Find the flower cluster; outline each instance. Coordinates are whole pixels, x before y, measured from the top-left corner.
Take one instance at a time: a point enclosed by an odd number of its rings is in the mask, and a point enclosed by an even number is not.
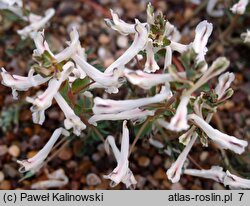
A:
[[[25,37],[30,36],[34,41],[36,48],[33,52],[34,64],[31,68],[27,77],[9,74],[3,67],[1,72],[2,84],[11,88],[14,99],[18,97],[17,91],[26,91],[31,88],[47,83],[47,90],[38,92],[34,97],[26,97],[27,102],[32,103],[31,110],[34,123],[42,125],[46,118],[45,112],[52,104],[54,99],[65,115],[64,128],[56,129],[48,142],[41,151],[32,158],[17,162],[22,165],[20,172],[30,171],[35,172],[40,169],[60,135],[69,136],[71,131],[78,137],[86,128],[98,126],[99,121],[106,121],[123,120],[121,151],[116,147],[114,136],[108,136],[104,144],[108,154],[110,145],[118,165],[110,174],[103,177],[112,181],[111,187],[123,182],[128,187],[134,186],[137,182],[129,166],[129,153],[130,143],[129,131],[127,127],[127,120],[133,120],[134,125],[146,121],[151,121],[153,125],[175,132],[182,132],[179,141],[186,146],[177,159],[167,171],[167,177],[173,182],[178,182],[182,174],[190,174],[212,178],[231,187],[244,188],[249,187],[249,183],[245,183],[241,178],[236,178],[228,172],[213,176],[213,171],[203,171],[183,170],[186,158],[197,139],[206,147],[209,139],[222,149],[227,149],[239,154],[243,153],[248,144],[246,141],[237,138],[223,133],[209,125],[210,121],[218,106],[224,103],[233,93],[230,87],[235,75],[225,71],[229,65],[229,61],[224,57],[218,57],[211,65],[206,62],[207,45],[214,26],[205,20],[199,23],[195,29],[195,39],[187,45],[180,43],[181,35],[177,28],[167,21],[161,13],[155,14],[152,6],[148,3],[147,12],[147,22],[140,22],[137,18],[133,25],[125,22],[119,18],[118,14],[111,10],[112,19],[105,19],[108,26],[122,35],[134,35],[134,40],[127,50],[103,72],[88,62],[86,53],[79,40],[79,35],[76,28],[72,28],[70,39],[67,43],[67,47],[58,53],[53,53],[45,38],[44,31],[39,31],[53,14],[52,10],[47,11],[44,18],[30,17],[38,20],[17,33]],[[90,80],[83,95],[91,99],[96,88],[104,89],[105,93],[102,97],[95,97],[91,106],[93,114],[85,121],[77,114],[75,109],[61,92],[62,87],[67,82],[70,92],[75,82],[86,78]],[[147,91],[151,91],[149,95],[142,98],[131,98],[123,100],[107,99],[107,93],[118,93],[120,89],[126,82],[134,86],[139,87]],[[216,87],[211,88],[209,92],[199,92],[201,87],[217,76],[219,80]],[[173,52],[177,52],[184,67],[182,71],[172,63]],[[217,1],[210,1],[208,9],[214,16],[222,16],[222,10],[213,10]],[[145,67],[140,69],[129,66],[130,62],[136,58]],[[165,146],[151,138],[150,143],[161,148]],[[164,58],[163,64],[158,63],[157,58]],[[170,113],[165,111],[170,109]]]

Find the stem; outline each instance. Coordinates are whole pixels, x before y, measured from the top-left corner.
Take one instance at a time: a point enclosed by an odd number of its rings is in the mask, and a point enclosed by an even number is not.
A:
[[[93,81],[79,88],[75,91],[73,92],[73,96],[74,95],[80,92],[91,85],[95,83],[95,81]]]
[[[144,123],[138,132],[130,148],[129,153],[129,157],[132,152],[133,148],[134,148],[136,143],[139,139],[141,136],[141,135],[145,128],[148,124],[150,122],[151,118],[148,118]]]

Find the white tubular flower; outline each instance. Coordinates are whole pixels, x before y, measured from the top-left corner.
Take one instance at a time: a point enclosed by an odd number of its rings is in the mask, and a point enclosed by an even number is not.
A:
[[[171,119],[170,123],[169,123],[162,119],[159,119],[158,122],[161,126],[165,128],[170,130],[180,132],[178,131],[186,130],[190,127],[189,126],[187,122],[188,121],[187,114],[188,111],[187,108],[190,97],[186,96],[182,96],[180,102],[176,111],[176,113]]]
[[[105,73],[113,73],[113,70],[117,69],[115,68],[120,68],[122,67],[135,57],[139,52],[139,51],[143,50],[148,40],[148,31],[146,27],[136,19],[136,23],[135,28],[136,32],[134,40],[130,47],[126,50],[124,54],[123,54],[114,62],[105,70]]]
[[[112,16],[112,20],[108,19],[104,19],[107,25],[112,28],[112,29],[117,31],[121,34],[123,35],[127,35],[133,33],[137,32],[136,31],[135,28],[135,24],[129,24],[125,22],[119,18],[118,14],[116,14],[111,8],[110,11]]]
[[[235,14],[240,14],[240,15],[244,14],[248,3],[249,3],[249,0],[239,0],[239,2],[233,5],[230,10]]]
[[[35,156],[26,160],[22,160],[22,161],[17,160],[17,164],[18,162],[21,166],[19,170],[21,173],[29,171],[34,173],[38,171],[42,166],[44,161],[47,157],[55,143],[57,141],[61,134],[65,136],[69,136],[70,135],[68,131],[62,128],[57,128],[59,129],[56,129],[49,140],[43,148],[43,149],[38,152]]]
[[[0,10],[8,10],[12,12],[19,17],[25,21],[29,20],[28,19],[27,17],[23,15],[22,6],[22,0],[0,0]]]
[[[169,66],[172,64],[172,50],[170,46],[167,46],[165,47],[166,51],[164,65],[164,70]]]
[[[216,17],[222,17],[224,15],[224,11],[221,9],[215,10],[215,7],[218,1],[219,0],[209,0],[206,8],[207,13],[212,17],[218,18]]]
[[[40,75],[39,74],[35,75],[32,74],[34,74],[34,70],[31,69],[29,73],[28,77],[21,76],[17,75],[12,75],[7,72],[4,68],[1,68],[1,72],[0,74],[2,77],[2,81],[1,83],[6,86],[11,88],[12,90],[12,94],[14,99],[17,99],[18,95],[16,91],[27,91],[29,88],[37,86],[42,84],[46,82],[50,79],[50,77],[44,78]]]
[[[250,189],[250,181],[249,179],[245,179],[232,174],[228,171],[226,171],[226,175],[223,183],[224,183],[225,186],[229,186],[232,189]]]
[[[161,102],[165,100],[169,97],[169,93],[163,90],[166,90],[164,89],[159,93],[152,97],[143,98],[130,100],[121,100],[103,99],[97,96],[94,100],[94,104],[93,109],[94,114],[112,114],[116,113],[130,110],[136,108],[155,103]]]
[[[172,43],[172,41],[177,42],[179,41],[181,37],[180,33],[176,28],[176,27],[169,22],[167,22],[165,26],[164,36],[166,36]]]
[[[73,27],[71,32],[70,33],[70,40],[71,40],[68,44],[70,45],[62,51],[55,55],[55,60],[56,58],[57,62],[60,62],[68,59],[71,58],[72,55],[76,53],[79,48],[80,47],[78,47],[80,43],[79,40],[79,35],[76,29],[76,27]]]
[[[235,77],[235,75],[233,73],[227,72],[219,76],[219,82],[215,89],[215,92],[218,96],[218,100],[220,100],[225,94],[225,93],[230,86],[233,81],[234,81]]]
[[[24,39],[28,37],[29,35],[32,39],[34,37],[35,33],[39,31],[40,29],[44,28],[44,27],[49,20],[54,16],[55,12],[56,11],[52,8],[49,9],[45,11],[45,16],[39,20],[35,22],[30,22],[32,23],[21,30],[18,30],[17,33]]]
[[[33,40],[35,44],[36,48],[33,52],[34,56],[40,56],[45,52],[43,51],[48,51],[50,55],[54,57],[54,55],[50,49],[48,44],[46,40],[45,41],[44,29],[43,31],[35,33],[34,38],[33,36]]]
[[[45,120],[44,111],[51,106],[52,102],[52,101],[54,97],[58,91],[61,85],[68,77],[74,66],[72,62],[67,62],[63,67],[63,71],[58,75],[60,75],[58,79],[54,78],[49,81],[48,87],[45,92],[34,99],[30,97],[27,97],[26,100],[34,105],[31,108],[32,113],[33,111],[32,117],[33,115],[33,122],[39,124],[43,124],[44,120]]]
[[[209,125],[206,121],[195,114],[192,114],[188,115],[188,118],[194,121],[196,125],[202,129],[210,139],[211,139],[220,146],[225,149],[229,149],[233,151],[238,154],[242,154],[245,150],[245,148],[248,144],[248,142],[243,140],[240,140],[233,136],[230,136],[219,131],[220,130],[215,129]]]
[[[150,39],[148,39],[148,41],[145,50],[146,48],[146,55],[147,57],[144,70],[145,72],[150,73],[152,72],[153,73],[160,69],[156,61],[154,56],[154,52],[153,41]]]
[[[122,77],[123,75],[123,71],[122,73],[121,69],[114,69],[113,73],[103,73],[91,65],[85,60],[78,55],[76,53],[72,58],[80,68],[81,69],[92,79],[97,82],[96,83],[95,86],[90,87],[93,88],[104,88],[107,90],[110,88],[112,88],[112,93],[116,93],[118,92],[118,88],[122,85],[123,81],[124,81]]]
[[[134,109],[117,113],[105,114],[96,114],[91,117],[88,121],[89,123],[95,125],[93,126],[97,126],[97,124],[96,122],[104,120],[131,120],[135,121],[139,120],[140,121],[144,120],[147,116],[152,116],[154,115],[154,111],[146,110],[142,110],[138,108]]]
[[[49,174],[47,174],[48,180],[44,180],[34,183],[31,185],[31,189],[35,189],[39,190],[46,189],[55,188],[59,188],[64,186],[68,184],[69,180],[65,173],[63,169],[59,169]]]
[[[129,168],[129,163],[128,159],[129,153],[129,131],[126,125],[127,121],[123,121],[123,130],[121,146],[121,151],[119,151],[115,143],[114,138],[115,137],[109,136],[107,137],[106,148],[106,149],[109,154],[109,148],[107,144],[109,144],[111,147],[117,162],[117,166],[109,175],[105,175],[104,178],[112,180],[111,184],[112,188],[121,182],[125,183],[127,188],[132,186],[136,184],[137,183],[132,172]]]
[[[9,5],[10,6],[18,5],[16,6],[21,7],[22,7],[23,3],[22,5],[22,0],[0,0],[0,2],[2,2]]]
[[[207,170],[187,169],[184,170],[184,174],[189,175],[210,179],[212,179],[220,183],[223,183],[224,179],[226,175],[226,173],[224,172],[222,167],[218,166],[212,166],[211,169]]]
[[[80,132],[86,128],[86,126],[81,120],[74,112],[70,106],[69,106],[65,100],[58,91],[57,93],[54,97],[57,103],[61,109],[63,111],[66,118],[64,121],[64,125],[67,130],[73,128],[73,133],[78,136],[82,133]]]
[[[211,34],[213,29],[213,25],[205,20],[201,22],[197,25],[197,26],[195,30],[195,38],[193,44],[192,42],[192,46],[194,50],[197,55],[197,61],[198,63],[204,60],[205,59],[205,55],[207,51],[207,47],[206,46],[209,38]]]
[[[241,34],[241,37],[244,41],[244,43],[250,43],[250,30],[247,30],[247,32]]]
[[[133,84],[138,86],[144,89],[149,89],[154,86],[161,84],[163,84],[167,82],[171,82],[175,81],[171,74],[149,74],[144,72],[140,70],[136,70],[136,71],[128,69],[125,69],[124,72],[125,77]],[[186,77],[186,72],[181,72],[178,74],[184,78]]]
[[[182,152],[178,157],[177,159],[171,166],[167,171],[167,176],[169,180],[171,180],[172,183],[174,183],[178,182],[182,173],[183,166],[185,161],[187,158],[187,156],[191,149],[197,137],[197,133],[193,133],[192,137],[191,139]]]

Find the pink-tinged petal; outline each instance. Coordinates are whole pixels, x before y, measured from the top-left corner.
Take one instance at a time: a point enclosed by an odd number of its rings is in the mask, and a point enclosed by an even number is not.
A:
[[[27,91],[29,88],[37,86],[42,84],[46,82],[50,79],[50,77],[44,78],[42,76],[38,75],[33,75],[33,70],[30,70],[29,76],[27,77],[25,77],[17,75],[12,75],[7,72],[4,68],[1,68],[1,72],[0,74],[2,77],[2,81],[1,83],[6,86],[11,88],[12,90],[14,95],[13,96],[15,100],[17,97],[17,92],[15,91]]]
[[[207,5],[206,10],[209,15],[213,17],[221,17],[225,14],[224,13],[223,9],[215,9],[215,7],[218,2],[218,0],[209,0]]]
[[[63,98],[59,92],[57,92],[57,93],[54,97],[62,111],[63,111],[66,118],[64,122],[65,128],[68,130],[72,128],[73,128],[73,133],[78,136],[82,133],[80,132],[86,128],[86,126],[81,120],[74,112],[72,108],[68,105],[64,98]]]
[[[39,20],[35,22],[31,22],[31,24],[25,27],[21,30],[18,30],[17,33],[24,39],[28,37],[29,35],[32,39],[36,33],[37,32],[44,27],[49,20],[54,16],[55,12],[56,11],[52,8],[49,9],[45,11],[45,16]]]
[[[147,43],[146,50],[147,59],[145,65],[144,71],[148,73],[153,73],[160,69],[156,61],[154,55],[154,51],[153,42],[150,38]]]
[[[94,105],[93,110],[94,114],[113,114],[129,110],[151,104],[161,102],[167,99],[170,95],[168,91],[164,89],[162,89],[161,93],[154,95],[156,96],[150,97],[137,99],[129,100],[121,100],[103,99],[97,96],[94,100]]]
[[[192,43],[193,48],[197,55],[197,61],[198,63],[204,60],[205,59],[205,55],[207,51],[207,47],[206,46],[209,38],[211,34],[213,29],[213,25],[205,20],[201,22],[200,22],[197,26],[195,30],[195,38],[193,44]]]
[[[161,84],[163,84],[167,82],[171,82],[175,81],[171,74],[149,74],[140,70],[135,70],[135,71],[127,69],[125,69],[124,72],[125,77],[133,84],[138,86],[144,89],[149,89],[154,86]],[[184,78],[186,77],[186,73],[185,72],[181,72],[178,74]]]
[[[57,128],[59,129],[56,129],[49,140],[43,148],[43,149],[39,151],[36,155],[29,159],[20,161],[18,159],[17,162],[22,165],[21,166],[19,170],[21,172],[28,172],[26,171],[36,172],[41,168],[44,161],[47,157],[55,143],[57,141],[61,134],[65,136],[69,136],[69,132],[66,130],[62,128]]]
[[[105,73],[113,73],[113,70],[116,68],[121,68],[123,67],[137,55],[140,51],[144,49],[148,40],[148,31],[146,27],[141,23],[137,20],[136,19],[136,23],[135,28],[136,32],[134,40],[130,47],[114,62],[105,70]]]
[[[218,96],[219,101],[225,94],[226,90],[230,87],[231,83],[234,81],[235,77],[236,76],[232,73],[228,72],[225,73],[218,77],[219,81],[219,82],[215,89],[215,92]]]
[[[233,5],[231,9],[230,10],[235,14],[240,14],[240,15],[244,14],[247,6],[249,2],[249,0],[239,0],[239,2]]]
[[[107,25],[112,28],[112,29],[117,31],[123,35],[127,35],[133,33],[137,32],[136,31],[135,28],[135,24],[129,24],[120,19],[117,13],[115,13],[111,8],[110,11],[112,16],[112,20],[108,19],[104,19]]]
[[[223,183],[224,179],[226,175],[226,173],[224,172],[222,167],[216,166],[212,166],[211,169],[207,170],[201,169],[203,170],[191,169],[186,169],[184,170],[184,174],[199,177],[210,179],[212,179],[220,183]]]
[[[169,123],[162,119],[157,120],[160,125],[165,128],[174,131],[178,131],[178,132],[183,130],[187,130],[189,128],[187,114],[188,111],[187,108],[189,100],[190,97],[186,96],[182,96],[181,99],[181,100],[176,111],[176,113],[171,119],[170,123]]]
[[[245,148],[248,144],[248,142],[243,140],[237,139],[236,137],[225,134],[216,129],[215,129],[209,125],[206,121],[197,115],[195,114],[191,114],[187,116],[189,119],[194,121],[196,125],[202,129],[210,139],[211,139],[222,148],[231,150],[238,154],[242,154],[245,150]]]
[[[172,183],[174,183],[178,182],[182,173],[184,163],[187,158],[187,156],[191,149],[194,143],[197,138],[197,133],[194,133],[190,141],[186,146],[182,152],[177,159],[171,166],[167,171],[167,176],[169,180],[171,180]]]
[[[228,171],[226,171],[226,175],[224,181],[224,185],[226,186],[228,186],[232,189],[250,189],[250,181],[249,179],[245,179],[232,174]]]
[[[33,119],[34,123],[38,123],[41,124],[44,122],[40,119],[43,119],[44,121],[43,115],[44,117],[44,111],[51,106],[52,102],[52,101],[54,97],[58,91],[62,83],[66,80],[73,69],[74,66],[72,62],[68,62],[63,66],[63,70],[59,75],[58,79],[55,78],[55,77],[50,80],[48,86],[48,88],[43,93],[39,95],[34,99],[30,97],[26,97],[26,101],[33,104],[32,108],[31,106],[31,110],[33,113]],[[39,115],[41,114],[42,116]]]
[[[140,122],[145,119],[146,119],[147,116],[152,116],[154,115],[154,111],[146,110],[142,110],[138,108],[134,109],[117,113],[105,114],[97,114],[92,116],[88,121],[89,123],[94,125],[97,126],[97,123],[98,121],[109,120],[113,121],[118,120],[130,120],[137,121],[139,120]]]
[[[69,180],[65,173],[63,169],[59,169],[49,174],[47,174],[48,180],[44,180],[36,182],[31,185],[31,189],[37,189],[41,190],[42,189],[59,188],[64,186],[68,184]]]

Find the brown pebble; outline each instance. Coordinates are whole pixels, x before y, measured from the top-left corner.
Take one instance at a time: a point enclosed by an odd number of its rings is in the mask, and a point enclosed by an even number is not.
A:
[[[145,156],[142,156],[138,158],[138,162],[139,166],[143,167],[147,167],[149,165],[150,161],[150,159],[149,158]]]
[[[28,159],[33,157],[34,156],[39,152],[37,151],[33,151],[35,150],[31,151],[27,153],[27,157]]]
[[[5,155],[8,151],[8,147],[5,145],[0,145],[0,156],[1,156]]]
[[[109,43],[110,42],[110,38],[106,35],[105,34],[101,34],[98,39],[99,42],[104,45]]]
[[[61,151],[60,152],[58,156],[61,160],[70,160],[73,154],[71,149],[67,148],[65,148]]]
[[[1,170],[0,173],[0,182],[2,182],[3,181],[5,177],[3,172]]]
[[[160,168],[153,174],[155,175],[153,175],[155,179],[157,179],[162,180],[166,178],[166,172],[161,168]]]
[[[95,186],[101,184],[101,180],[96,174],[92,173],[88,174],[86,178],[86,182],[88,186]]]
[[[0,184],[0,190],[10,190],[11,188],[11,182],[8,180],[3,180]]]
[[[11,156],[16,157],[18,157],[20,154],[20,148],[16,145],[11,145],[8,150],[8,152]]]

